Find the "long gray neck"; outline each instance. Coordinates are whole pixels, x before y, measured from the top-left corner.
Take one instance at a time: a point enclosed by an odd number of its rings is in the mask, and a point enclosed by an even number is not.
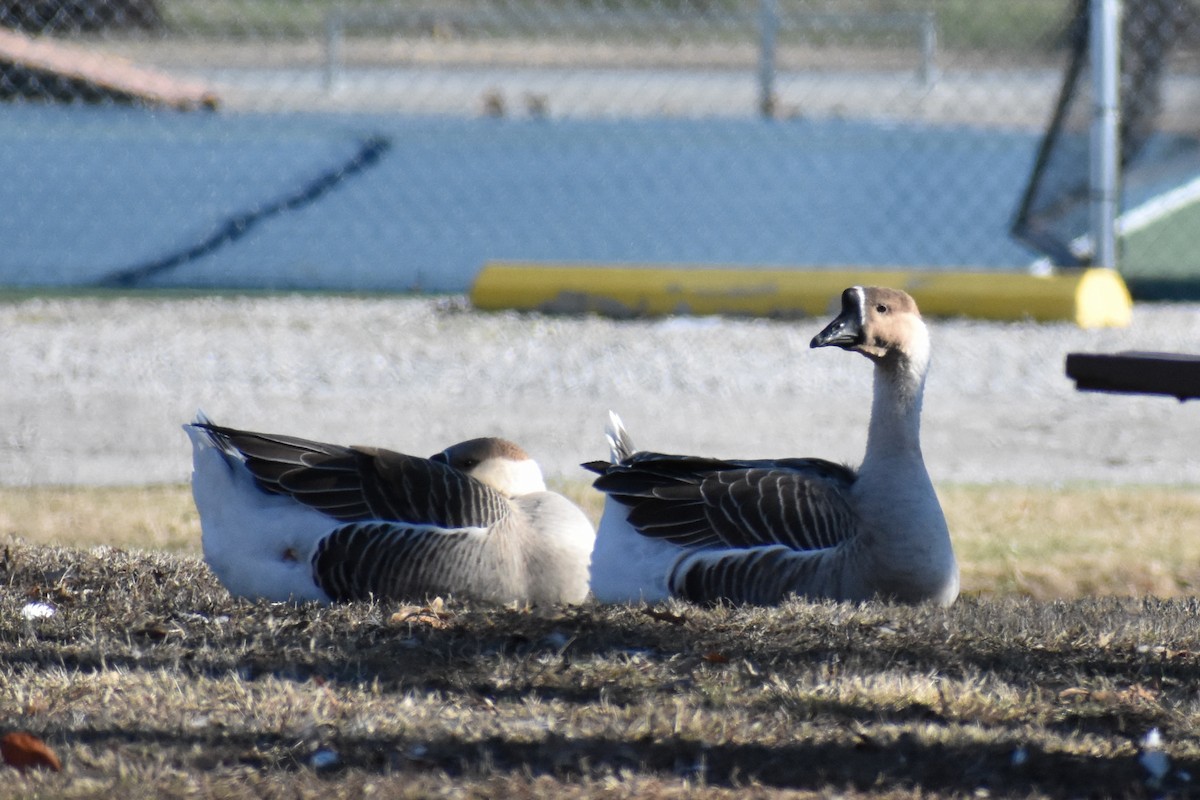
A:
[[[873,402],[863,466],[880,461],[888,461],[898,458],[920,457],[920,419],[927,358],[914,359],[894,351],[875,364]]]
[[[958,593],[958,573],[946,521],[922,457],[919,440],[921,408],[929,348],[917,346],[904,353],[893,351],[875,364],[874,397],[866,452],[855,487],[860,515],[869,522],[865,527],[877,590],[903,597],[933,599],[946,604]]]

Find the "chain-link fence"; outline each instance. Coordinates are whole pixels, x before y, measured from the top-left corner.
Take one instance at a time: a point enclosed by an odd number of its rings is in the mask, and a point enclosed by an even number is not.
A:
[[[464,290],[487,259],[764,265],[1027,269],[1045,255],[1013,237],[1012,226],[1061,91],[1081,8],[1074,0],[460,0],[0,0],[0,105],[1,284]],[[1200,213],[1186,200],[1141,227],[1124,265],[1129,275],[1178,274],[1200,282]],[[1200,79],[1193,42],[1185,40],[1169,52],[1161,84],[1172,108],[1200,110]],[[1192,160],[1176,158],[1125,204],[1132,210],[1200,179]],[[1173,156],[1195,154],[1196,139],[1186,131],[1166,142]]]

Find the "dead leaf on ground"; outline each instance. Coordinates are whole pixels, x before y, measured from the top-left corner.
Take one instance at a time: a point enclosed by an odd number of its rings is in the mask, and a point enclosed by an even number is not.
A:
[[[61,764],[55,755],[41,739],[26,732],[11,732],[0,739],[0,753],[5,763],[21,771],[31,768],[46,768],[56,772],[61,770]]]
[[[1189,657],[1193,655],[1192,651],[1185,649],[1178,649],[1160,645],[1151,646],[1147,645],[1142,645],[1137,648],[1137,652],[1144,654],[1152,654],[1166,660]]]
[[[1118,692],[1126,701],[1138,701],[1156,703],[1158,702],[1159,692],[1139,684],[1136,684]]]
[[[148,620],[132,631],[134,635],[156,641],[160,641],[166,638],[172,632],[164,622],[154,620]]]
[[[644,608],[643,613],[653,619],[677,625],[685,623],[687,619],[685,616],[669,611],[652,608]]]
[[[443,628],[447,626],[454,615],[445,609],[445,605],[443,599],[439,597],[433,599],[429,604],[421,606],[416,605],[404,606],[392,614],[389,620],[389,624],[394,625],[410,624],[425,625],[432,628]]]

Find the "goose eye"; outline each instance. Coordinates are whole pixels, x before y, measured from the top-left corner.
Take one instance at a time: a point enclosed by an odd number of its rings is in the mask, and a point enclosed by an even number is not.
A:
[[[878,304],[875,309],[879,313],[883,314],[888,312],[888,307],[883,304]]]
[[[459,463],[459,468],[463,471],[469,471],[475,467],[480,463],[478,459],[468,458],[464,458]]]

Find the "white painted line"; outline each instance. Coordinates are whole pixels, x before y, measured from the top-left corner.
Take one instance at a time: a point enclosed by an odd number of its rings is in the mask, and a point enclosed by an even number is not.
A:
[[[1153,198],[1136,207],[1131,209],[1120,215],[1116,221],[1117,234],[1126,235],[1139,231],[1195,202],[1200,199],[1200,175],[1187,183]]]

